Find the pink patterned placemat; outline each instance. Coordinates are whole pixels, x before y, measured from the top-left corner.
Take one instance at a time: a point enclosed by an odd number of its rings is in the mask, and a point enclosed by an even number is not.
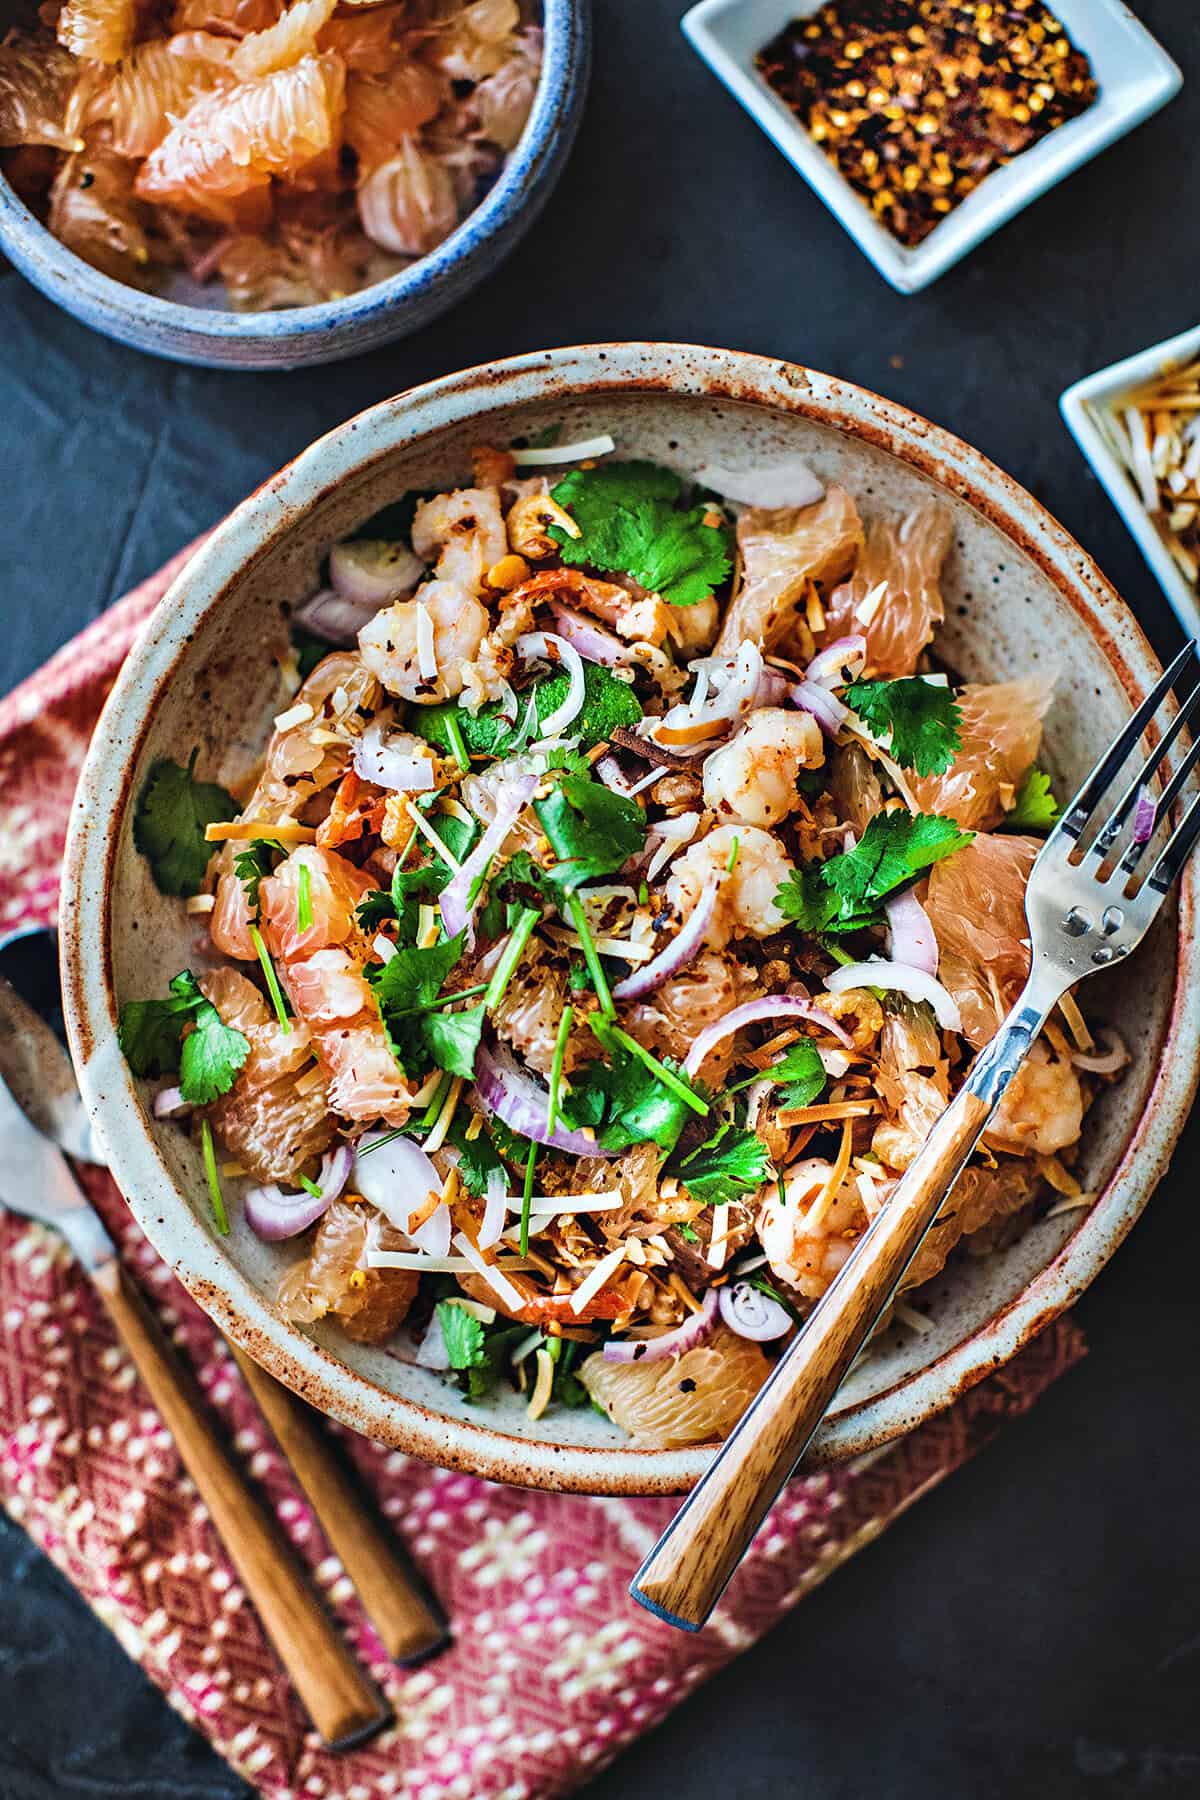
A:
[[[776,1506],[709,1628],[692,1638],[660,1623],[628,1600],[626,1584],[676,1503],[549,1496],[505,1488],[437,1469],[343,1433],[348,1450],[440,1597],[460,1644],[416,1672],[390,1666],[215,1330],[138,1233],[107,1177],[88,1181],[132,1268],[197,1373],[210,1401],[363,1659],[393,1700],[397,1724],[364,1748],[334,1758],[309,1729],[129,1360],[114,1342],[105,1312],[61,1242],[41,1227],[0,1212],[0,1500],[54,1560],[180,1713],[201,1729],[240,1774],[272,1800],[541,1800],[579,1785],[776,1622],[789,1607],[988,1440],[1085,1352],[1079,1329],[1064,1319],[945,1413],[871,1461],[794,1481]],[[0,705],[0,932],[53,919],[67,814],[88,738],[123,657],[187,551],[77,637]]]

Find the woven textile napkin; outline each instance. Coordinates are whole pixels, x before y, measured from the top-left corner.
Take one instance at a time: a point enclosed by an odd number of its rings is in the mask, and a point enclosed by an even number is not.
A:
[[[98,1173],[87,1182],[135,1272],[361,1656],[393,1699],[398,1723],[367,1746],[339,1758],[325,1751],[307,1725],[129,1360],[113,1341],[106,1315],[60,1240],[39,1226],[0,1212],[0,1500],[60,1567],[181,1714],[196,1725],[247,1781],[275,1800],[541,1800],[579,1785],[769,1627],[802,1595],[983,1444],[1084,1352],[1079,1330],[1063,1320],[945,1413],[871,1461],[794,1481],[775,1508],[709,1628],[692,1638],[660,1623],[627,1599],[626,1584],[676,1503],[535,1495],[438,1470],[345,1433],[348,1451],[441,1597],[462,1645],[413,1673],[390,1666],[216,1332],[133,1226],[110,1180]],[[188,551],[77,637],[0,705],[0,930],[53,919],[66,818],[87,741],[122,658]]]

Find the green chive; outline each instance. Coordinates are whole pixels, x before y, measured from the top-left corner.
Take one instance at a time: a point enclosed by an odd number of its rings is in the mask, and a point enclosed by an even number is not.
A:
[[[445,729],[459,767],[464,775],[470,771],[469,755],[461,727],[455,714],[449,713],[444,716]]]
[[[528,1255],[531,1208],[536,1162],[540,1146],[532,1140],[528,1149],[524,1178],[520,1220],[519,1249],[521,1256]]]
[[[315,1199],[323,1198],[323,1191],[320,1186],[309,1178],[302,1174],[297,1176],[300,1186]]]
[[[428,1108],[418,1123],[418,1129],[430,1130],[436,1122],[453,1078],[448,1072],[443,1072]]]
[[[634,1038],[617,1026],[610,1026],[611,1035],[631,1054],[635,1056],[678,1098],[699,1116],[707,1117],[711,1109],[708,1103],[701,1099],[684,1080],[668,1068]]]
[[[389,1018],[397,1020],[427,1013],[433,1010],[445,1008],[458,1001],[470,998],[485,992],[488,987],[488,983],[479,983],[410,1008],[389,1014]]]
[[[784,1309],[797,1327],[803,1329],[806,1320],[799,1312],[769,1281],[757,1274],[752,1274],[745,1278],[750,1286],[760,1291],[772,1299]]]
[[[732,874],[736,866],[738,860],[740,847],[740,839],[735,835],[726,865],[726,872]]]
[[[778,1199],[782,1207],[787,1205],[787,1199],[783,1175],[781,1172],[776,1175]]]
[[[394,1129],[370,1144],[364,1145],[359,1144],[355,1146],[355,1154],[356,1158],[369,1153],[405,1135],[401,1129]]]
[[[857,959],[847,953],[835,942],[823,934],[819,939],[821,946],[833,959],[837,963],[843,966],[848,966]]]
[[[552,1136],[556,1124],[567,1042],[574,1015],[573,1006],[566,1005],[560,1018],[550,1074],[547,1114],[547,1135]]]
[[[500,1001],[515,971],[530,936],[541,915],[537,908],[526,907],[522,909],[503,953],[486,988],[483,1004],[485,1011],[493,1009]]]
[[[215,1228],[219,1235],[229,1235],[230,1227],[220,1184],[211,1125],[207,1118],[202,1118],[201,1126],[202,1153],[212,1207]]]
[[[567,909],[581,942],[584,957],[594,990],[599,1000],[602,1012],[609,1019],[616,1017],[616,1010],[604,971],[587,920],[583,904],[577,892],[572,892],[567,899]]]
[[[281,1030],[285,1034],[290,1034],[291,1028],[281,987],[272,960],[257,925],[251,925],[250,934],[264,974],[269,992]]]
[[[306,932],[312,927],[313,921],[311,898],[311,876],[309,866],[305,863],[301,863],[298,871],[297,894],[297,927],[299,932]]]

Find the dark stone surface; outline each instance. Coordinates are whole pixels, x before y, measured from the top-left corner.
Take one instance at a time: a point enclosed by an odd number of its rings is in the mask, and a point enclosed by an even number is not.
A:
[[[923,297],[893,295],[768,142],[685,47],[673,0],[598,0],[597,77],[576,158],[540,225],[498,278],[419,339],[356,363],[286,376],[226,375],[159,364],[86,333],[10,274],[0,280],[0,579],[6,602],[0,680],[5,688],[324,428],[403,385],[495,355],[575,341],[654,335],[741,347],[804,360],[892,395],[963,434],[1029,486],[1098,557],[1165,652],[1179,637],[1154,582],[1058,419],[1056,395],[1073,378],[1196,322],[1195,144],[1200,115],[1200,21],[1181,0],[1139,0],[1136,9],[1182,64],[1190,86],[1165,113],[1035,206]],[[590,1790],[597,1800],[693,1796],[990,1800],[1191,1796],[1200,1793],[1197,1375],[1193,1129],[1142,1225],[1079,1306],[1092,1355],[978,1461],[929,1497]],[[18,1529],[0,1525],[0,1800],[241,1800],[245,1790],[168,1709]]]

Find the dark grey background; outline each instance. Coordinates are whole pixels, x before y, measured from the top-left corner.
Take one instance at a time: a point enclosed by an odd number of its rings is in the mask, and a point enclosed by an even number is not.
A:
[[[959,432],[1023,481],[1078,535],[1128,597],[1161,652],[1178,643],[1178,629],[1128,537],[1059,421],[1056,398],[1068,381],[1197,321],[1196,144],[1200,131],[1200,24],[1190,0],[1137,0],[1137,11],[1182,64],[1189,86],[1165,113],[1043,200],[922,297],[895,296],[680,38],[678,0],[598,0],[596,75],[581,139],[565,179],[532,236],[497,278],[420,338],[355,363],[283,376],[226,375],[153,362],[84,331],[8,272],[0,281],[0,590],[5,597],[0,686],[6,688],[321,431],[400,387],[498,354],[603,338],[664,337],[744,348],[801,360],[883,391]],[[1193,1128],[1143,1224],[1077,1309],[1092,1355],[990,1450],[920,1505],[590,1790],[597,1800],[690,1796],[988,1800],[1200,1795],[1200,1555],[1197,1551],[1197,1218]],[[170,1711],[20,1532],[0,1525],[0,1799],[242,1800],[245,1789]]]

